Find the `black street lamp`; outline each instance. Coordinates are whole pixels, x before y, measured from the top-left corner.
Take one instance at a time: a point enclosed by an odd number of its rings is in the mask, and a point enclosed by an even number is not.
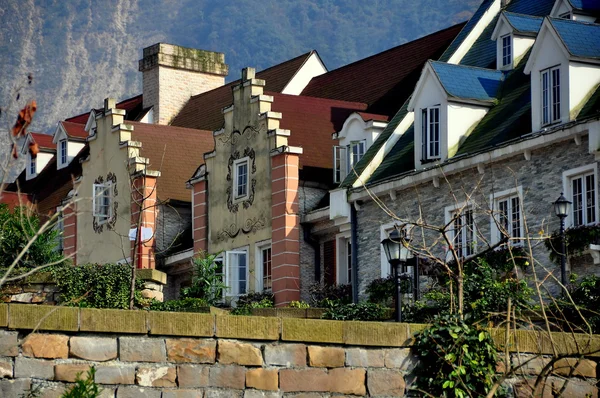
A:
[[[569,201],[564,197],[562,191],[560,197],[553,203],[554,207],[555,213],[560,219],[561,252],[561,281],[563,285],[567,285],[566,264],[566,256],[565,219],[569,213],[569,206],[572,202]]]
[[[407,275],[407,262],[410,252],[407,239],[395,228],[388,236],[388,238],[383,240],[381,243],[385,252],[386,257],[392,268],[395,281],[396,293],[396,309],[395,318],[396,322],[401,322],[402,318],[401,309],[402,302],[401,279]]]

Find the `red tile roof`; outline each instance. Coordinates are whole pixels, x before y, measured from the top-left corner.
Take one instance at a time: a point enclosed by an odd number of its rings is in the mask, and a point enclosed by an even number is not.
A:
[[[395,114],[412,92],[425,62],[429,59],[437,59],[460,31],[465,24],[462,23],[432,34],[347,65],[313,78],[300,95],[351,101],[360,101],[368,104],[368,112],[391,116]]]
[[[303,147],[304,151],[300,158],[301,169],[306,166],[331,169],[333,165],[332,147],[338,142],[332,139],[332,133],[339,131],[348,116],[353,112],[366,110],[367,105],[363,103],[290,95],[275,93],[266,93],[273,96],[272,111],[283,113],[280,128],[290,130],[291,135],[288,141],[289,145]]]
[[[85,130],[85,125],[83,124],[76,123],[64,121],[61,123],[69,138],[80,138],[85,139],[88,135],[88,134]]]
[[[204,93],[192,97],[170,124],[175,126],[207,130],[213,131],[221,128],[224,121],[221,110],[233,103],[232,87],[240,83],[239,79],[225,85]],[[266,84],[265,91],[277,92],[281,92],[314,51],[307,53],[295,58],[256,73],[257,79],[264,79]]]
[[[42,150],[55,150],[57,145],[52,142],[54,136],[50,135],[30,132],[31,136],[33,140],[37,143],[41,151]]]
[[[117,109],[122,109],[126,111],[126,119],[129,120],[135,119],[135,117],[128,117],[130,113],[133,116],[137,116],[139,110],[143,105],[143,95],[141,94],[136,96],[122,101],[116,104]],[[90,112],[86,112],[79,115],[75,116],[65,119],[65,121],[80,124],[86,124],[89,117]]]
[[[141,156],[150,159],[149,169],[161,171],[161,175],[157,182],[157,195],[160,201],[177,200],[191,202],[191,193],[186,188],[186,182],[195,171],[198,165],[204,163],[203,154],[214,150],[214,139],[211,131],[192,129],[136,122],[126,122],[134,127],[131,139],[142,143]]]
[[[357,112],[361,117],[364,121],[374,120],[375,121],[388,122],[390,118],[388,115],[383,115],[370,113],[364,112]]]

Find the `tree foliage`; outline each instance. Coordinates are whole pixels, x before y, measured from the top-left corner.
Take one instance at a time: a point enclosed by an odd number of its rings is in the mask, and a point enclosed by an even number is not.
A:
[[[181,298],[197,298],[205,300],[209,305],[213,305],[222,299],[224,289],[228,288],[223,282],[223,275],[222,264],[216,261],[220,253],[215,254],[211,254],[204,252],[193,259],[193,273],[191,286],[181,289]]]
[[[40,218],[27,207],[17,207],[11,212],[7,204],[0,204],[0,268],[8,268],[17,258],[29,242],[40,229],[41,225]],[[16,266],[20,268],[33,268],[53,263],[59,263],[64,257],[57,251],[58,239],[57,241],[59,231],[49,228],[38,236],[18,262]]]

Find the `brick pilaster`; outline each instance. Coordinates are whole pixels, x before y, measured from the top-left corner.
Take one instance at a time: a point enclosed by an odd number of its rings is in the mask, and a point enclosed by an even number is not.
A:
[[[77,237],[77,224],[76,203],[69,201],[63,204],[62,216],[63,218],[63,255],[72,259],[74,265],[76,265]]]
[[[208,250],[207,231],[208,233],[207,194],[207,180],[200,180],[192,184],[192,195],[193,217],[193,222],[192,220],[194,247],[193,245],[194,254]]]
[[[157,200],[156,189],[157,177],[145,174],[134,177],[133,184],[133,190],[131,200],[131,228],[137,228],[137,235],[138,243],[137,246],[133,240],[131,243],[131,259],[136,259],[135,268],[150,269],[155,269],[155,242],[157,206]],[[152,232],[151,236],[139,244],[141,228],[150,228]],[[139,215],[141,209],[141,219]],[[137,253],[133,252],[137,249]]]
[[[298,212],[299,158],[298,153],[283,152],[275,154],[271,157],[272,199],[272,290],[275,297],[276,306],[283,306],[294,300],[300,300],[300,254],[299,230],[300,218]]]

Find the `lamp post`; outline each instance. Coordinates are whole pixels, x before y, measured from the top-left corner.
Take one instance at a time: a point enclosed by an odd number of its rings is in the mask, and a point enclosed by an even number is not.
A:
[[[396,309],[395,318],[396,322],[401,322],[402,318],[401,309],[402,302],[401,281],[402,277],[407,273],[407,261],[410,251],[407,246],[408,243],[404,236],[395,228],[388,236],[388,238],[381,241],[386,257],[392,268],[395,281],[396,299]]]
[[[561,248],[561,281],[564,286],[567,282],[566,267],[566,253],[565,230],[565,219],[569,213],[569,206],[572,202],[569,201],[564,197],[562,191],[560,197],[553,203],[554,207],[555,213],[560,219],[560,226]]]

